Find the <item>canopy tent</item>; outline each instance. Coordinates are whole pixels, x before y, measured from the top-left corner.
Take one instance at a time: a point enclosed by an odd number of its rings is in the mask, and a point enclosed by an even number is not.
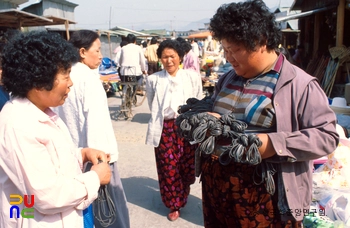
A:
[[[53,23],[51,19],[40,16],[26,12],[15,9],[8,9],[4,10],[0,10],[0,26],[3,27],[8,27],[20,29],[18,28],[23,27],[39,26],[48,24]]]
[[[5,10],[0,10],[0,27],[4,27],[20,29],[22,27],[42,26],[57,25],[65,25],[67,36],[69,40],[69,33],[68,28],[69,24],[76,24],[76,22],[63,18],[52,16],[39,16],[34,14],[19,10],[15,9],[7,9]]]
[[[209,31],[204,31],[206,32],[202,32],[189,35],[188,38],[202,38],[204,39],[208,37],[208,36],[212,36],[211,32]]]

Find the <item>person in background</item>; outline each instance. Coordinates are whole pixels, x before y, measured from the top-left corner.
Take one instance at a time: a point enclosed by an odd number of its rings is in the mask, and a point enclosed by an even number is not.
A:
[[[186,205],[190,189],[190,185],[194,183],[195,179],[194,155],[197,145],[192,145],[187,141],[177,135],[176,130],[175,120],[178,115],[177,111],[179,106],[185,104],[187,99],[194,97],[200,99],[202,98],[202,86],[200,77],[194,71],[180,69],[179,66],[184,56],[184,52],[180,42],[173,40],[166,40],[161,42],[157,50],[157,55],[164,67],[164,70],[155,73],[147,77],[146,86],[146,91],[149,107],[151,111],[151,119],[149,120],[146,138],[146,144],[154,146],[160,192],[163,203],[170,211],[167,217],[171,221],[176,220],[180,215],[180,209]]]
[[[202,168],[201,173],[204,226],[208,228],[231,227],[302,227],[303,214],[298,211],[309,211],[312,197],[312,168],[313,160],[332,153],[338,145],[339,139],[336,129],[336,118],[334,113],[329,107],[327,97],[315,78],[290,63],[284,55],[276,52],[281,39],[281,32],[273,14],[262,0],[249,0],[244,2],[225,4],[219,7],[210,21],[209,27],[215,39],[221,42],[227,61],[232,64],[233,69],[222,76],[216,85],[212,99],[214,103],[211,114],[218,118],[225,114],[233,113],[236,119],[248,123],[248,129],[255,127],[254,135],[261,144],[257,145],[258,153],[262,160],[256,165],[246,163],[236,159],[226,164],[221,162],[220,157],[224,148],[231,145],[230,141],[220,140],[216,141],[213,154],[206,156],[202,156]],[[264,167],[268,169],[268,182],[258,180],[266,173]],[[243,153],[248,153],[246,147]]]
[[[296,51],[295,49],[295,53],[292,57],[295,63],[298,67],[302,68],[304,67],[303,64],[304,47],[303,45],[298,45]]]
[[[148,45],[147,42],[148,41],[144,41],[140,44],[142,45],[142,49],[144,56]],[[144,60],[145,58],[145,71],[148,72],[148,60],[145,56]]]
[[[120,77],[122,81],[126,81],[125,76],[128,75],[132,75],[136,76],[136,80],[139,81],[142,77],[143,74],[147,74],[146,70],[145,62],[145,58],[142,49],[139,45],[136,45],[136,36],[132,34],[128,34],[127,36],[127,40],[128,44],[124,46],[121,50],[121,53],[119,61],[120,69]],[[134,92],[136,92],[136,85],[134,88]]]
[[[199,60],[198,56],[194,53],[192,47],[190,43],[186,41],[183,42],[181,42],[182,45],[185,52],[185,54],[183,62],[183,69],[187,69],[192,70],[197,73],[200,78],[200,69]]]
[[[119,61],[121,52],[119,51],[116,55],[115,62],[118,68],[117,70],[119,75],[120,75],[120,68]],[[121,40],[120,47],[122,48],[124,46],[128,44],[128,42],[124,40],[122,42]]]
[[[5,46],[1,60],[3,65],[2,82],[6,90],[11,93],[11,100],[5,104],[0,114],[0,177],[0,218],[0,227],[83,227],[82,210],[89,206],[97,197],[99,187],[109,183],[111,174],[108,164],[108,157],[104,152],[87,147],[79,148],[74,145],[66,126],[50,107],[55,107],[63,104],[69,93],[72,82],[70,78],[71,65],[79,58],[73,46],[56,33],[34,31],[18,35]],[[22,196],[29,195],[33,210],[31,219],[18,216],[10,216],[11,198],[13,194]],[[82,173],[83,166],[89,161],[93,164],[90,172]],[[20,203],[18,213],[25,207]]]
[[[147,74],[150,75],[160,70],[159,67],[158,62],[159,60],[157,56],[157,50],[159,45],[156,38],[154,37],[152,37],[150,43],[151,44],[147,47],[145,52],[144,55],[147,60],[148,64],[148,69]]]
[[[199,52],[199,57],[201,58],[203,54],[204,42],[202,39],[199,39],[197,43],[198,44]]]
[[[195,54],[198,58],[200,54],[199,53],[199,47],[197,43],[197,40],[193,39],[190,39],[192,50],[194,54]]]
[[[99,36],[96,32],[88,30],[80,30],[73,33],[69,41],[74,46],[76,51],[79,55],[79,61],[72,66],[71,77],[73,85],[65,104],[54,109],[66,124],[73,139],[74,144],[78,147],[89,147],[96,148],[110,154],[110,160],[109,164],[112,175],[110,184],[111,188],[110,193],[116,208],[116,222],[107,227],[113,227],[130,228],[129,215],[126,198],[120,178],[117,166],[118,154],[118,147],[111,121],[106,94],[100,81],[99,76],[96,71],[102,60],[101,47]],[[95,217],[94,224],[96,228],[103,227]]]
[[[143,53],[145,53],[147,46],[147,41],[142,41],[141,44],[142,49]]]
[[[289,50],[286,48],[285,48],[280,44],[276,50],[277,53],[282,54],[284,55],[287,60],[291,63],[295,65],[294,61],[291,55],[290,54]]]
[[[123,40],[122,40],[117,48],[115,48],[114,52],[115,56],[114,61],[118,67],[118,64],[120,56],[120,52],[122,47],[127,44],[127,41]]]

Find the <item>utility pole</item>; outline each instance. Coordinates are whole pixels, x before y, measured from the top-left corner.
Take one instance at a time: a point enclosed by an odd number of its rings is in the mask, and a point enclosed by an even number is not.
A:
[[[111,29],[111,18],[112,10],[112,6],[110,6],[110,10],[109,19],[109,29]]]

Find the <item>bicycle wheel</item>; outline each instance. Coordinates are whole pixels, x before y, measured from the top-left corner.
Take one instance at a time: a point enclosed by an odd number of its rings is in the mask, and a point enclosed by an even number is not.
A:
[[[125,99],[126,111],[125,116],[128,118],[132,117],[132,112],[133,96],[132,87],[131,85],[127,85],[127,87],[125,95]]]

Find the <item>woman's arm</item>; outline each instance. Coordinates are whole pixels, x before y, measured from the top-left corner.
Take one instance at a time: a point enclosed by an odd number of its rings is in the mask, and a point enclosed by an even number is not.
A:
[[[35,203],[34,208],[43,214],[54,214],[62,212],[71,208],[77,208],[84,209],[96,199],[100,183],[99,175],[94,171],[82,173],[77,158],[75,157],[76,149],[71,141],[67,141],[66,136],[57,134],[51,134],[55,131],[47,131],[43,132],[38,128],[35,134],[11,127],[6,129],[6,134],[1,142],[0,155],[2,159],[0,164],[6,174],[17,187],[21,194],[35,195]]]

